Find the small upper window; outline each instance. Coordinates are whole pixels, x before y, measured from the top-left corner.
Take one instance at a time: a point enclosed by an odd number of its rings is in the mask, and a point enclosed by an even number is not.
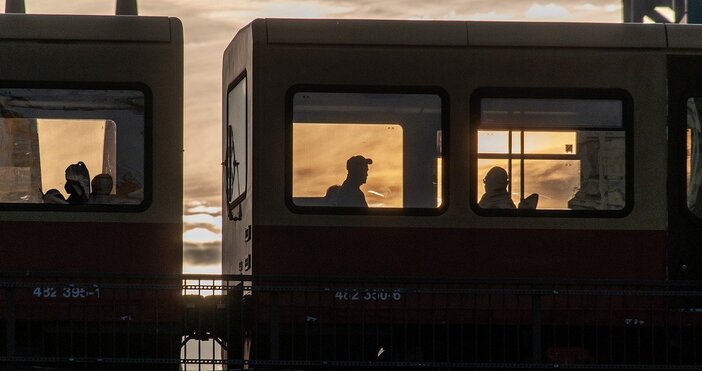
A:
[[[700,147],[702,140],[702,127],[700,113],[702,106],[702,98],[690,98],[687,102],[687,127],[686,140],[687,154],[686,158],[687,201],[687,205],[690,211],[699,218],[702,218],[702,151]]]
[[[298,91],[292,97],[292,177],[291,182],[292,204],[298,207],[348,208],[363,209],[374,208],[395,209],[436,209],[442,206],[442,150],[441,146],[442,110],[442,98],[435,94],[357,93]]]
[[[226,160],[226,178],[225,182],[226,190],[226,194],[230,217],[233,217],[232,208],[242,202],[246,195],[247,171],[247,99],[246,92],[247,78],[243,77],[228,91],[227,112],[227,116]]]
[[[480,210],[500,209],[543,210],[623,210],[627,206],[626,135],[624,120],[624,103],[622,99],[581,99],[492,97],[478,97],[479,120],[476,124],[477,164],[476,169],[475,200]]]
[[[0,204],[25,205],[37,204],[69,207],[73,205],[141,205],[145,199],[145,137],[145,96],[142,91],[125,90],[42,89],[22,88],[1,88],[0,96]]]

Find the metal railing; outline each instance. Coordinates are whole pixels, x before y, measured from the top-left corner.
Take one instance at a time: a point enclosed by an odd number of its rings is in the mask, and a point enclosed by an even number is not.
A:
[[[478,280],[330,279],[294,277],[208,276],[147,277],[107,276],[13,275],[0,275],[0,369],[31,365],[39,367],[141,369],[291,369],[300,370],[368,368],[401,369],[534,369],[559,368],[596,369],[657,369],[702,370],[702,282],[663,282]]]

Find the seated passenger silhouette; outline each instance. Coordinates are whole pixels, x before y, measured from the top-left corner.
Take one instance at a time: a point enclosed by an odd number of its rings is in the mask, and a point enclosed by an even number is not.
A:
[[[56,189],[51,189],[42,195],[42,199],[44,203],[49,204],[68,204],[68,202],[61,193],[61,192]]]
[[[348,207],[368,207],[364,193],[360,190],[360,186],[366,183],[368,175],[369,165],[373,163],[372,159],[366,158],[360,155],[356,155],[348,159],[346,164],[347,172],[347,176],[344,182],[340,185],[334,185],[329,187],[325,196],[326,203],[331,206]]]
[[[90,196],[89,203],[92,204],[106,204],[110,203],[110,194],[112,190],[113,186],[113,182],[112,177],[108,174],[103,173],[94,177],[91,183],[92,192]]]
[[[478,205],[482,208],[511,209],[515,209],[516,207],[507,189],[509,182],[507,173],[502,167],[493,167],[488,172],[483,181],[485,189],[485,193],[481,198]]]
[[[493,167],[488,172],[484,179],[485,193],[480,199],[479,204],[481,208],[504,209],[515,209],[516,207],[507,189],[509,182],[507,173],[502,167]],[[535,209],[538,202],[538,194],[534,193],[527,197],[519,203],[519,209]]]
[[[90,176],[87,168],[83,162],[77,162],[79,163],[69,165],[66,170],[65,173],[66,182],[64,188],[69,195],[68,200],[67,198],[68,203],[74,205],[87,203],[90,195]]]

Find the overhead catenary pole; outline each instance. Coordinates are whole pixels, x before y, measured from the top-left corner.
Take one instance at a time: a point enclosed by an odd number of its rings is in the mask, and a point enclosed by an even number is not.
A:
[[[138,15],[138,11],[137,0],[116,0],[116,8],[115,15],[131,15],[135,16]]]
[[[25,3],[24,0],[6,0],[5,3],[5,13],[17,13],[21,14],[26,13]]]

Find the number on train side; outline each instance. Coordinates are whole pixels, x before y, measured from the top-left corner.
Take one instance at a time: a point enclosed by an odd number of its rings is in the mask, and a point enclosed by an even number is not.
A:
[[[55,288],[51,287],[36,287],[33,292],[33,295],[40,298],[56,298],[57,296],[57,291]]]

